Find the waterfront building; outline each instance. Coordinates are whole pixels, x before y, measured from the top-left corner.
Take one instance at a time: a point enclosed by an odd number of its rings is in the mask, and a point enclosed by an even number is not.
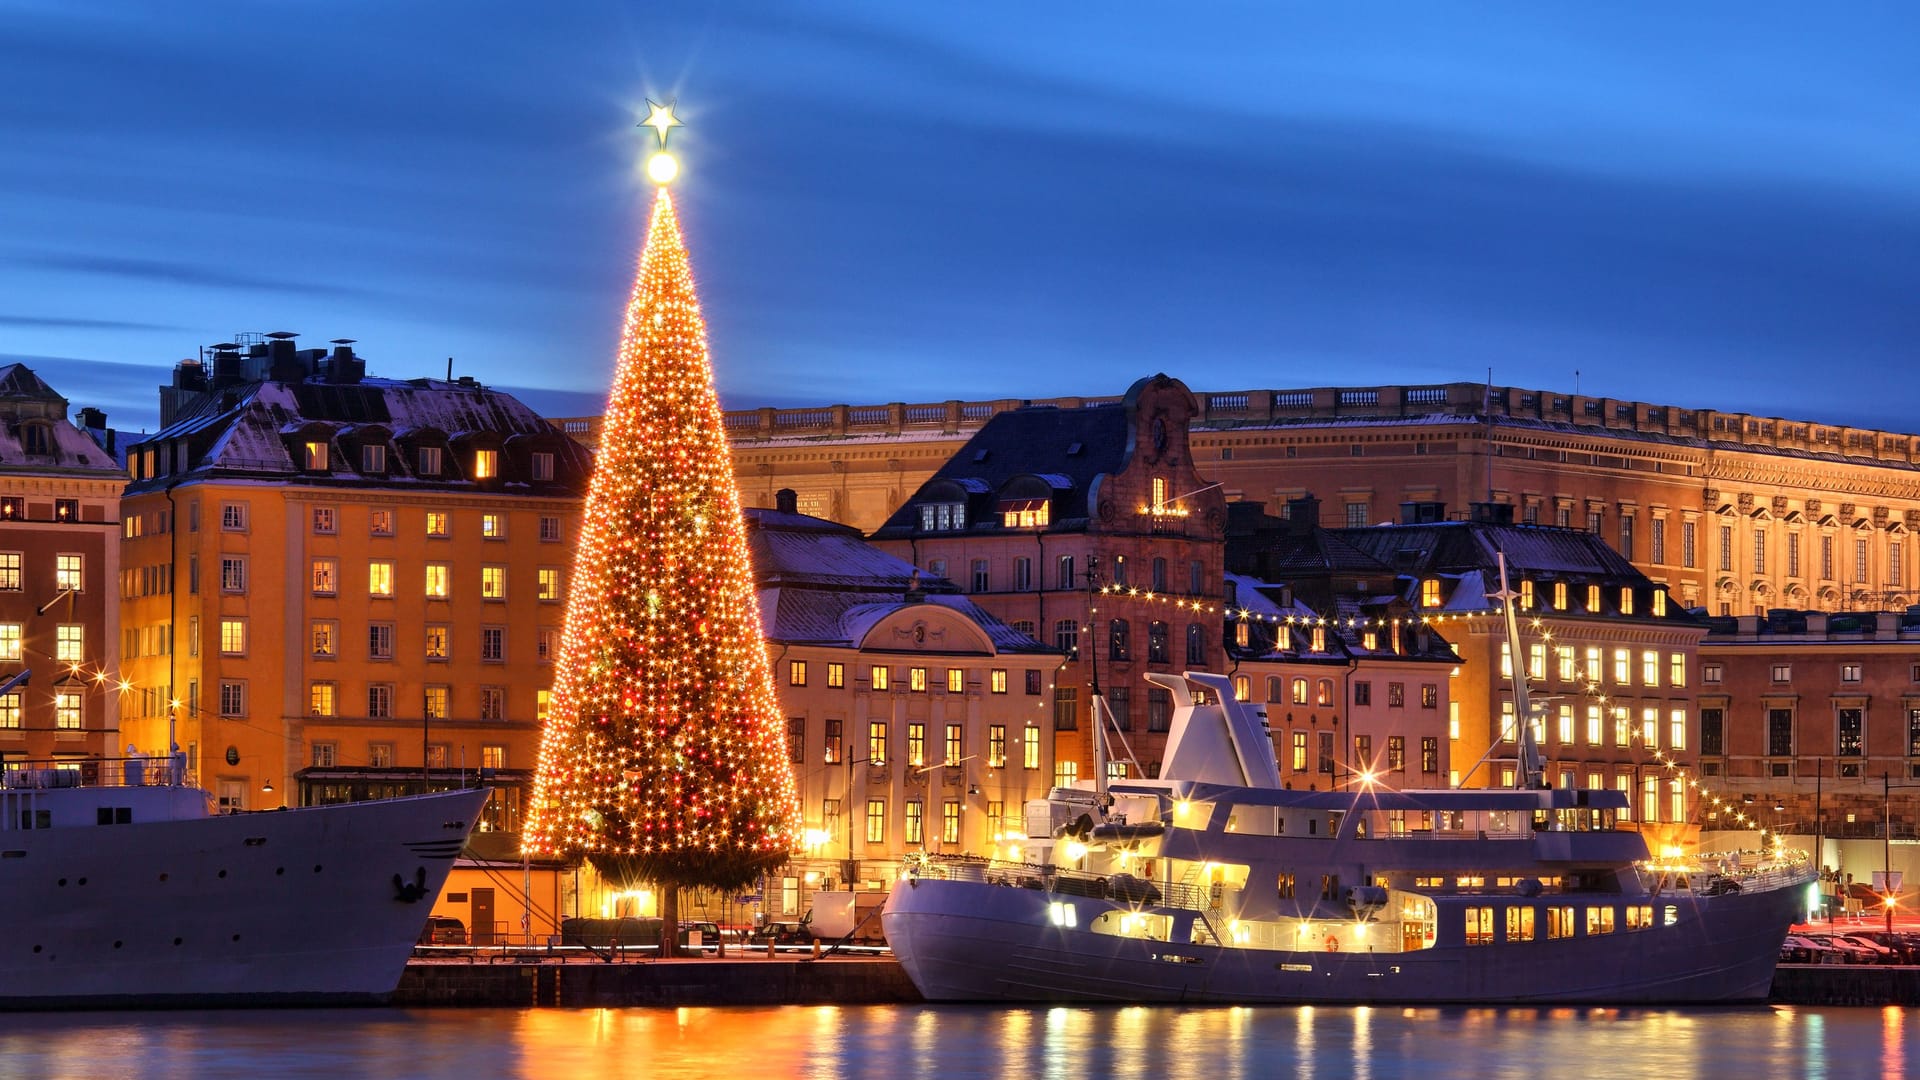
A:
[[[1500,503],[1514,507],[1515,521],[1584,529],[1601,536],[1683,604],[1716,615],[1756,614],[1773,607],[1845,610],[1898,609],[1920,598],[1920,557],[1911,534],[1920,527],[1920,435],[1561,392],[1460,382],[1443,384],[1248,390],[1196,394],[1191,418],[1193,455],[1208,477],[1223,482],[1226,498],[1279,505],[1310,490],[1321,495],[1330,526],[1387,521],[1399,502]],[[804,511],[875,529],[994,416],[1033,404],[1071,410],[1109,407],[1118,399],[1091,397],[741,410],[726,414],[744,500],[769,506],[776,488],[794,488]],[[593,440],[593,418],[564,421],[578,439]]]
[[[1023,811],[1027,799],[1044,798],[1054,778],[1052,714],[1039,688],[1060,664],[1063,656],[995,618],[949,581],[930,576],[865,542],[856,529],[796,513],[789,495],[778,510],[746,510],[749,542],[777,694],[787,719],[787,743],[802,802],[804,847],[765,898],[769,913],[797,918],[819,888],[859,888],[877,892],[889,887],[907,856],[917,853],[992,855],[1003,836],[1025,837]]]
[[[1196,470],[1187,436],[1198,402],[1179,380],[1159,375],[1139,380],[1117,401],[1086,408],[1031,407],[997,413],[983,425],[871,535],[874,545],[937,577],[952,579],[977,605],[1067,657],[1057,676],[1036,672],[1055,734],[1055,782],[1063,786],[1093,777],[1092,689],[1096,675],[1119,731],[1108,756],[1109,778],[1157,773],[1172,709],[1169,694],[1142,679],[1144,671],[1222,670],[1224,654],[1220,643],[1225,505],[1219,485]]]
[[[88,429],[101,430],[100,441],[68,419],[68,402],[26,365],[0,365],[0,685],[29,670],[30,681],[0,693],[0,761],[48,761],[80,768],[87,757],[116,756],[123,692],[110,676],[120,665],[120,620],[114,590],[120,575],[121,492],[127,477],[113,453],[103,416],[92,410],[81,411]]]
[[[1706,628],[1597,536],[1584,530],[1512,523],[1504,506],[1481,504],[1470,521],[1449,520],[1440,503],[1409,503],[1401,523],[1329,530],[1328,546],[1356,551],[1394,576],[1350,581],[1350,587],[1401,598],[1414,616],[1441,631],[1461,657],[1447,693],[1452,786],[1513,786],[1519,749],[1511,680],[1516,663],[1544,711],[1534,730],[1546,761],[1546,781],[1556,787],[1610,788],[1634,793],[1632,815],[1669,840],[1677,841],[1696,810],[1683,777],[1664,767],[1667,760],[1688,768],[1697,756],[1698,643]],[[1266,580],[1287,580],[1300,592],[1317,578],[1311,559],[1299,559],[1295,519],[1319,521],[1309,496],[1291,502],[1286,519],[1241,512],[1228,538],[1228,569]],[[1509,643],[1498,606],[1500,552],[1520,618],[1522,642]],[[1362,572],[1366,566],[1343,554],[1317,576],[1335,580]]]
[[[1330,542],[1324,529],[1301,539],[1301,556],[1314,547],[1340,566],[1339,577],[1302,577],[1301,585],[1323,591],[1303,595],[1291,584],[1277,584],[1228,573],[1226,647],[1236,699],[1262,703],[1283,783],[1288,788],[1329,791],[1369,782],[1402,789],[1447,787],[1452,750],[1447,732],[1453,669],[1462,661],[1437,629],[1422,622],[1405,602],[1386,588],[1394,572],[1352,549]]]
[[[534,763],[589,462],[588,454],[511,396],[471,381],[371,378],[348,342],[302,351],[288,334],[213,346],[199,361],[182,362],[162,394],[162,431],[129,447],[120,616],[128,645],[119,668],[135,688],[124,718],[125,738],[142,751],[164,753],[171,739],[186,754],[189,771],[229,809],[351,801],[482,780],[498,786],[481,826],[488,834],[517,832],[523,786]]]

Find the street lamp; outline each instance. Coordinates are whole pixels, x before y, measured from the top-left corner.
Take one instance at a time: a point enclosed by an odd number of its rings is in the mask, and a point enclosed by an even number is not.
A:
[[[847,777],[843,790],[843,799],[846,805],[843,811],[847,819],[847,858],[842,869],[847,889],[852,891],[857,875],[857,861],[854,854],[854,818],[853,783],[854,765],[875,763],[875,759],[870,756],[854,758],[849,755],[845,761]],[[884,763],[884,756],[877,763]]]

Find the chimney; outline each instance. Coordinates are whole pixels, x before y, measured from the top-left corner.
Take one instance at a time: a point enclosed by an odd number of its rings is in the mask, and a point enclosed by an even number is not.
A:
[[[328,380],[333,383],[352,384],[361,382],[365,373],[364,361],[356,356],[352,348],[353,339],[333,339],[331,343],[334,347],[327,362]]]
[[[1470,507],[1471,515],[1470,520],[1475,524],[1510,525],[1514,524],[1514,506],[1509,503],[1483,502],[1471,502]]]
[[[924,602],[926,594],[922,586],[920,569],[916,568],[911,571],[908,585],[903,598],[906,602],[913,603]]]
[[[1320,525],[1320,500],[1309,493],[1296,498],[1288,500],[1286,517],[1289,535],[1307,535]]]
[[[797,514],[797,494],[792,488],[782,488],[775,493],[776,511],[787,514]]]
[[[292,332],[280,331],[267,334],[267,355],[269,363],[267,378],[273,381],[300,381],[306,374],[305,365],[301,362],[294,340],[298,335]]]

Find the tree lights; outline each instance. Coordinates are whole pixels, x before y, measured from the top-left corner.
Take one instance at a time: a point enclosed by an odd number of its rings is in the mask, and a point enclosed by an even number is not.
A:
[[[672,937],[674,885],[737,888],[786,859],[798,842],[799,806],[765,651],[738,497],[691,270],[670,193],[656,193],[649,233],[628,311],[569,592],[550,717],[543,734],[525,846],[533,854],[584,855],[618,885],[661,882],[667,940]]]

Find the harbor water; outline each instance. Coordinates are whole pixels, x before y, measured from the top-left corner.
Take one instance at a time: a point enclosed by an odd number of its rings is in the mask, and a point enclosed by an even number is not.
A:
[[[858,1080],[912,1076],[1038,1080],[1246,1080],[1282,1076],[1325,1078],[1626,1076],[1823,1078],[1920,1075],[1920,1009],[1767,1007],[1716,1009],[1155,1008],[898,1006],[776,1008],[317,1010],[0,1015],[0,1076],[49,1078],[416,1077],[473,1080],[480,1077],[816,1078]]]

